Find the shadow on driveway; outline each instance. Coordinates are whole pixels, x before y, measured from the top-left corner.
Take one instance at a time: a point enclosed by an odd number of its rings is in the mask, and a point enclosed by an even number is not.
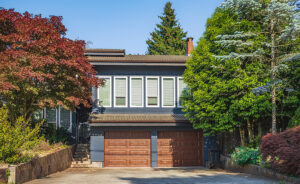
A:
[[[76,183],[85,184],[157,184],[197,184],[201,183],[212,184],[230,184],[228,183],[237,184],[266,184],[279,183],[278,181],[246,174],[228,172],[223,170],[211,170],[200,167],[195,168],[113,168],[93,169],[89,168],[85,169],[79,169],[71,168],[59,173],[54,174],[49,176],[45,178],[34,180],[27,184],[36,184],[40,183],[47,184],[78,184]]]

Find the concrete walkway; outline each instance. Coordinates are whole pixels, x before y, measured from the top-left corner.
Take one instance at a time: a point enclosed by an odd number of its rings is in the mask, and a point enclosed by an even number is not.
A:
[[[115,184],[113,183],[122,184],[191,184],[198,184],[202,183],[211,184],[260,184],[279,183],[279,181],[274,180],[245,174],[237,173],[233,173],[222,170],[210,170],[200,167],[195,168],[115,168],[93,169],[87,169],[71,168],[59,173],[52,174],[47,177],[29,182],[26,184],[78,184]]]

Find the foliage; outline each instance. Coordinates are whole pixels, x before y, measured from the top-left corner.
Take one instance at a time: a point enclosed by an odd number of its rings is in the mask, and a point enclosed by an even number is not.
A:
[[[269,99],[267,94],[260,96],[253,95],[252,89],[265,83],[268,79],[263,73],[265,65],[258,60],[250,60],[245,61],[241,59],[234,59],[220,60],[214,56],[232,51],[224,48],[217,42],[217,35],[224,34],[229,34],[242,29],[238,26],[236,26],[237,18],[233,12],[222,8],[217,8],[215,12],[211,18],[207,20],[207,27],[203,37],[199,40],[198,45],[192,54],[192,56],[187,62],[187,68],[184,73],[184,79],[190,89],[184,99],[184,103],[186,115],[193,124],[195,128],[200,128],[211,133],[229,131],[233,131],[237,125],[245,123],[248,118],[253,120],[264,117],[268,114],[270,107]]]
[[[13,122],[17,117],[23,116],[26,121],[30,119],[33,112],[44,107],[52,107],[55,105],[62,105],[71,109],[80,104],[89,105],[91,98],[91,93],[90,86],[98,84],[98,80],[95,76],[95,71],[84,54],[85,50],[85,45],[84,41],[78,40],[74,41],[64,37],[66,29],[62,23],[62,17],[52,16],[48,18],[42,18],[41,15],[32,15],[27,12],[21,14],[12,10],[0,9],[0,97],[8,103],[5,104],[9,111],[10,118]]]
[[[60,126],[57,130],[54,126],[48,125],[48,127],[45,127],[44,132],[44,136],[46,140],[48,140],[51,145],[57,143],[62,143],[64,144],[68,143],[70,135],[70,134],[65,128],[61,127]]]
[[[269,64],[269,67],[265,69],[265,73],[270,75],[270,80],[265,84],[255,89],[266,92],[266,87],[272,96],[272,132],[276,132],[276,116],[279,116],[276,112],[276,103],[278,94],[277,90],[280,86],[281,82],[278,77],[278,72],[287,66],[282,63],[286,57],[299,52],[300,19],[299,14],[297,14],[295,2],[287,0],[277,0],[265,1],[251,0],[247,1],[239,0],[227,0],[223,5],[224,8],[235,12],[239,18],[236,25],[254,25],[251,27],[244,27],[241,31],[237,31],[232,34],[219,35],[219,43],[224,47],[232,50],[232,52],[217,57],[220,59],[234,59],[239,58],[243,60],[247,60],[260,59],[261,62]]]
[[[239,148],[236,148],[234,154],[233,152],[232,157],[235,163],[239,165],[243,166],[251,164],[256,164],[260,163],[261,157],[260,153],[258,149],[258,148],[241,147],[237,147]]]
[[[298,108],[295,112],[295,114],[291,119],[289,122],[288,127],[290,128],[295,127],[300,125],[300,107],[298,107]]]
[[[161,24],[156,24],[157,28],[155,28],[154,32],[150,33],[151,37],[151,39],[149,39],[145,42],[148,44],[148,54],[153,55],[184,55],[185,53],[186,44],[185,39],[187,33],[183,31],[179,24],[177,19],[176,21],[176,17],[174,11],[171,6],[172,6],[171,2],[167,2],[164,8],[164,11],[163,16],[158,16],[161,20]]]
[[[300,177],[300,166],[299,168],[300,162],[300,126],[285,130],[284,132],[273,134],[270,133],[264,136],[261,141],[260,150],[262,154],[262,158],[266,161],[270,163],[272,168],[282,173],[283,173]]]
[[[40,143],[41,139],[39,133],[40,127],[42,123],[34,125],[36,127],[31,128],[27,121],[25,121],[22,117],[18,118],[15,122],[12,123],[8,121],[8,110],[1,107],[0,112],[0,161],[5,162],[11,164],[28,161],[32,158],[32,155],[22,154],[23,151],[31,149]]]

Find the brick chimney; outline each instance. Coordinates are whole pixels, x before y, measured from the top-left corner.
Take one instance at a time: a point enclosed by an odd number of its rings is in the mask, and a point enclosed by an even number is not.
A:
[[[186,40],[186,55],[189,56],[190,56],[190,55],[193,50],[193,38],[192,37],[188,37]]]

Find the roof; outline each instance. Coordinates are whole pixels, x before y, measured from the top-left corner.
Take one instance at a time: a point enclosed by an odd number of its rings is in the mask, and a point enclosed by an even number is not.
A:
[[[125,49],[86,49],[86,52],[100,53],[104,52],[109,53],[125,53]]]
[[[92,62],[102,62],[121,63],[185,63],[189,56],[179,55],[126,55],[123,57],[106,57],[92,56],[88,56],[89,61]]]
[[[184,114],[91,114],[90,117],[89,122],[92,123],[140,123],[144,122],[157,123],[187,123],[188,121],[184,116]]]

